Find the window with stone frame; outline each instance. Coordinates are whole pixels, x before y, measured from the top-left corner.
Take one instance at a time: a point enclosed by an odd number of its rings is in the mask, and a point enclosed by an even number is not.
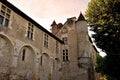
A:
[[[49,38],[48,34],[44,33],[44,47],[48,48],[48,38]]]
[[[64,49],[66,50],[63,50],[63,61],[69,61],[68,49]]]
[[[27,36],[27,38],[33,40],[34,29],[34,25],[32,23],[28,23]]]
[[[7,7],[5,5],[1,5],[0,12],[0,24],[6,27],[8,27],[10,20],[11,10]]]
[[[59,51],[59,43],[60,42],[56,41],[56,52],[58,55]]]
[[[63,40],[64,44],[67,45],[68,45],[68,41],[67,37],[64,37]]]

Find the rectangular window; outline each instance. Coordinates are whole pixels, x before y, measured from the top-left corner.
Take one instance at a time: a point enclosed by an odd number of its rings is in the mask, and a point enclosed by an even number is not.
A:
[[[68,50],[66,49],[67,50],[63,50],[63,61],[69,61]]]
[[[66,61],[68,61],[68,50],[66,48]]]
[[[6,18],[9,19],[10,17],[10,15],[8,14],[6,14]]]
[[[48,34],[45,33],[44,36],[44,47],[48,48]]]
[[[9,23],[9,20],[7,19],[5,19],[4,26],[6,26],[7,27]]]
[[[41,55],[40,62],[41,67],[42,65],[42,57]]]
[[[65,50],[63,50],[63,61],[67,61],[65,59]]]
[[[7,8],[3,5],[2,4],[1,9],[5,11],[6,9]]]
[[[28,29],[27,34],[28,39],[30,35],[30,31]]]
[[[31,36],[30,39],[33,39],[33,32],[31,32]]]
[[[28,27],[27,34],[27,38],[31,39],[32,41],[33,39],[33,37],[34,27],[32,23],[28,23]]]
[[[2,24],[4,19],[5,18],[0,15],[0,24]]]
[[[64,37],[63,40],[64,44],[67,45],[68,43],[67,37]]]
[[[6,27],[8,27],[10,19],[11,11],[10,9],[3,5],[1,5],[0,14],[0,24]]]
[[[4,16],[5,14],[5,13],[2,9],[0,12],[1,12],[1,16]]]
[[[26,60],[25,59],[25,51],[26,53],[25,49],[23,49],[22,56],[22,61]]]

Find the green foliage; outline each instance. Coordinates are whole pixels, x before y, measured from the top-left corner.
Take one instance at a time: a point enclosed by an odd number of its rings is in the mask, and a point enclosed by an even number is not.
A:
[[[111,55],[113,56],[109,55],[104,57],[102,57],[99,55],[97,55],[97,63],[96,61],[97,64],[95,70],[98,72],[106,75],[108,79],[112,79],[110,78],[120,80],[119,74],[120,74],[118,70],[119,70],[120,62],[119,64],[120,56]]]
[[[104,65],[105,61],[104,63],[105,59],[105,58],[100,56],[99,53],[96,58],[97,59],[96,63],[97,63],[95,70],[100,73],[104,74],[103,69],[104,69]]]
[[[97,33],[92,36],[95,40],[94,41],[98,48],[102,49],[102,51],[104,51],[107,55],[107,56],[103,58],[99,56],[98,56],[97,60],[97,64],[96,69],[97,71],[105,74],[109,76],[118,80],[120,80],[119,73],[120,75],[119,69],[120,71],[120,61],[119,63],[120,59],[120,10],[119,12],[120,8],[120,1],[118,0],[91,0],[91,1],[88,6],[88,10],[86,12],[86,17],[88,22],[91,26],[92,29],[91,30],[95,32],[95,33]]]

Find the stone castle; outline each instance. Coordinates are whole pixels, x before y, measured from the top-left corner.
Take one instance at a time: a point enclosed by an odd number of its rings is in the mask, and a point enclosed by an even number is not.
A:
[[[39,24],[32,19],[6,0],[0,0],[0,80],[95,80],[95,76],[96,74],[94,69],[95,63],[95,58],[96,52],[91,42],[90,41],[88,34],[87,23],[81,12],[79,16],[77,19],[76,17],[68,18],[66,22],[63,24],[59,23],[58,25],[54,20],[51,26],[51,32],[50,32],[45,29]]]

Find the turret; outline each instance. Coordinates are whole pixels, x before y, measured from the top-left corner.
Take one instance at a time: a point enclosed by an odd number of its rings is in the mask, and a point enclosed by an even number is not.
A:
[[[80,14],[77,21],[85,21],[85,18],[81,12],[80,13]]]
[[[52,26],[53,26],[57,25],[55,21],[55,19],[51,25]]]
[[[51,25],[51,30],[52,34],[56,34],[57,30],[57,25],[55,21],[55,19]]]
[[[93,71],[93,63],[92,65],[93,61],[92,63],[93,58],[92,60],[94,52],[93,51],[91,47],[91,43],[89,41],[88,32],[88,28],[87,23],[85,19],[85,18],[81,12],[76,22],[76,29],[77,37],[77,41],[78,45],[77,43],[78,51],[78,65],[79,69],[84,71],[85,70],[89,73],[84,74],[86,77],[86,79],[84,77],[84,80],[89,80],[93,80],[94,76],[93,73],[91,76],[91,71]],[[83,80],[82,78],[79,80]]]
[[[85,18],[81,12],[80,13],[80,14],[76,22],[76,26],[77,30],[84,32],[88,32],[87,26],[87,22],[86,22]]]
[[[89,44],[87,43],[88,40],[87,39],[86,36],[88,35],[88,28],[87,28],[87,23],[82,13],[81,12],[76,22],[76,33],[80,35],[77,35],[78,38],[77,39],[78,39],[78,43],[80,43],[78,44],[79,45],[79,49],[80,51],[78,51],[78,53],[82,50],[82,51],[84,51],[84,49],[86,49],[87,47],[86,47]],[[83,48],[83,49],[82,49]]]
[[[51,25],[52,28],[51,29],[52,34],[56,35],[59,30],[63,27],[63,24],[62,23],[56,24],[55,19]]]

